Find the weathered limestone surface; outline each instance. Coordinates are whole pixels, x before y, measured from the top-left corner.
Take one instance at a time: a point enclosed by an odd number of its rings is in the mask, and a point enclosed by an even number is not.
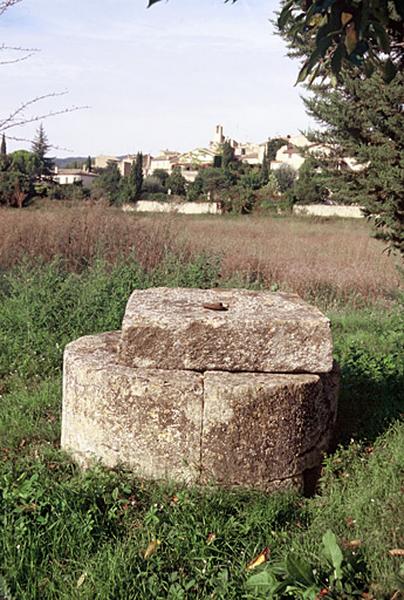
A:
[[[270,491],[287,487],[302,487],[304,472],[320,464],[322,459],[322,453],[328,449],[336,415],[339,370],[335,367],[331,373],[319,375],[310,374],[298,375],[206,372],[204,378],[204,405],[201,460],[202,468],[202,481],[212,481],[227,485],[240,485]]]
[[[332,369],[332,344],[329,320],[320,311],[293,294],[248,291],[244,290],[213,290],[159,288],[133,291],[126,308],[118,354],[120,362],[132,367],[204,371],[211,370],[239,372],[316,373],[326,373]],[[204,308],[203,304],[219,304],[225,305],[229,310],[217,311]]]
[[[195,372],[133,369],[118,364],[116,350],[119,337],[119,332],[81,338],[66,347],[64,357],[64,377],[62,431],[62,447],[70,451],[79,463],[86,465],[95,459],[110,467],[122,465],[134,471],[138,476],[148,478],[164,478],[190,482],[196,481],[200,471],[200,443],[203,397],[203,377]]]
[[[302,488],[305,470],[320,464],[322,452],[327,449],[335,418],[338,380],[337,369],[327,374],[290,374],[238,373],[211,371],[200,373],[193,371],[134,368],[120,364],[117,351],[120,341],[120,331],[80,338],[66,347],[64,359],[64,388],[62,430],[62,447],[70,451],[80,464],[86,465],[97,459],[110,468],[121,464],[142,478],[171,479],[193,483],[217,483],[230,486],[239,485],[270,491],[292,487]]]

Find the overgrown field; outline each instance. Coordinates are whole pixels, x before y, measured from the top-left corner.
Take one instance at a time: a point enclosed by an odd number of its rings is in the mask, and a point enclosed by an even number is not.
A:
[[[397,599],[404,586],[403,558],[395,550],[404,548],[403,517],[404,428],[402,424],[404,379],[403,316],[397,268],[375,240],[368,240],[367,225],[347,222],[314,222],[289,219],[160,219],[139,218],[95,207],[83,210],[0,211],[0,522],[0,598],[29,600],[44,599],[151,599],[354,598]],[[59,449],[61,400],[61,363],[64,344],[81,335],[118,328],[131,289],[158,285],[207,287],[233,285],[296,290],[325,310],[332,320],[336,357],[343,373],[338,424],[338,450],[326,459],[317,494],[311,499],[288,493],[269,496],[240,490],[188,489],[171,483],[161,484],[140,481],[123,472],[107,472],[99,467],[82,474]],[[267,546],[270,550],[269,562],[250,570],[245,566]]]

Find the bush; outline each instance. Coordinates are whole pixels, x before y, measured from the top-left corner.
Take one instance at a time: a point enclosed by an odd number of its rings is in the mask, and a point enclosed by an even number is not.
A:
[[[160,178],[156,176],[147,176],[144,181],[142,189],[144,193],[165,193],[165,189],[163,184]]]
[[[296,179],[297,175],[296,171],[292,167],[288,165],[281,165],[281,167],[273,172],[275,176],[279,187],[279,192],[283,193],[287,192],[293,185]]]
[[[302,204],[323,203],[329,198],[330,193],[325,184],[324,176],[319,169],[317,161],[312,157],[308,157],[300,168],[299,171],[299,176],[290,190],[290,193],[294,201]]]

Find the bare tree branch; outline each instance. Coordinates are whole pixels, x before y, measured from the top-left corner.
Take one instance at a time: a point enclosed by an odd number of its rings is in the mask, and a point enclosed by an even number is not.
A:
[[[8,130],[14,127],[18,127],[43,120],[52,117],[81,110],[91,108],[88,106],[72,106],[74,107],[69,107],[56,111],[51,111],[47,113],[40,114],[27,118],[4,127],[0,129],[1,132]]]
[[[22,142],[29,143],[31,146],[34,140],[29,138],[23,138],[14,136],[6,135],[6,140],[10,140],[20,142]],[[74,150],[70,148],[65,147],[52,144],[49,144],[49,148],[52,149],[59,151],[68,152],[74,152]]]
[[[61,92],[53,92],[36,97],[24,102],[7,116],[0,119],[0,132],[4,133],[5,131],[40,121],[47,118],[90,108],[87,106],[74,106],[37,114],[26,114],[26,111],[39,103],[48,99],[66,95],[67,91]],[[29,48],[9,46],[3,43],[0,46],[0,51],[7,51],[21,53],[18,57],[0,61],[0,66],[4,65],[17,63],[26,60],[39,50],[35,48]],[[0,0],[0,17],[9,9],[23,0]],[[16,141],[32,141],[26,139],[9,136],[7,137]],[[56,149],[63,149],[56,146],[51,146]]]
[[[6,10],[18,3],[22,1],[23,0],[1,0],[0,3],[0,16],[6,12]]]
[[[32,56],[40,50],[36,48],[28,48],[8,46],[4,44],[0,44],[0,51],[4,51],[22,53],[23,55],[13,59],[0,60],[0,66],[5,65],[17,63],[26,60]]]
[[[0,131],[6,128],[15,122],[16,118],[23,114],[24,110],[33,105],[41,101],[54,97],[66,95],[66,91],[62,92],[56,93],[51,93],[40,96],[38,96],[23,103],[6,117],[2,120],[0,120]]]
[[[0,121],[0,130],[1,132],[17,127],[42,120],[46,118],[90,108],[89,106],[77,106],[69,107],[55,111],[51,111],[46,113],[35,115],[24,116],[24,111],[33,105],[47,99],[65,95],[69,92],[66,91],[62,92],[56,92],[43,95],[27,101],[22,104],[5,118]]]
[[[33,53],[31,53],[21,57],[21,56],[15,59],[6,60],[4,61],[0,61],[0,66],[2,66],[22,62],[33,56]]]

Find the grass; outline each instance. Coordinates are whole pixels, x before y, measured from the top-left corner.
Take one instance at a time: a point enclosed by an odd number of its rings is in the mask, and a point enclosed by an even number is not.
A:
[[[189,263],[200,255],[220,257],[220,284],[228,286],[252,286],[257,288],[290,290],[327,309],[341,305],[365,306],[376,301],[389,302],[397,297],[400,281],[394,258],[383,252],[383,245],[370,237],[370,228],[366,222],[330,219],[319,221],[301,218],[209,217],[193,218],[171,215],[144,217],[98,206],[76,206],[74,210],[55,204],[55,209],[18,211],[0,210],[0,269],[6,270],[24,261],[41,259],[47,262],[58,256],[69,271],[78,272],[100,259],[112,265],[118,260],[135,258],[137,263],[149,273],[170,256],[175,256],[179,263]]]
[[[369,598],[391,598],[400,587],[400,558],[389,556],[389,550],[404,546],[404,531],[398,515],[403,514],[404,430],[400,420],[404,371],[402,307],[398,300],[385,308],[386,297],[381,295],[364,307],[331,302],[328,307],[333,327],[335,355],[343,371],[338,432],[338,450],[325,461],[318,494],[308,499],[289,492],[267,496],[251,491],[191,488],[141,481],[126,473],[95,468],[82,474],[59,447],[61,400],[61,360],[64,343],[84,334],[118,328],[131,289],[156,285],[177,285],[207,287],[226,283],[221,260],[205,247],[175,239],[165,245],[162,232],[156,260],[149,239],[139,259],[123,245],[117,254],[93,255],[86,265],[61,253],[58,259],[43,252],[40,262],[29,260],[6,270],[0,278],[0,598],[24,600],[73,599],[238,599],[291,597],[303,598],[303,591],[290,596],[270,596],[250,587],[246,564],[266,546],[271,548],[271,565],[291,553],[307,559],[316,572],[318,586],[329,586],[329,566],[321,551],[321,538],[329,528],[335,533],[347,564],[351,566],[342,591],[330,593],[327,598],[353,598],[366,592]],[[143,558],[147,547],[157,538],[161,543],[149,558]],[[219,220],[215,227],[237,226],[241,230],[241,221]],[[239,278],[244,281],[244,258],[241,254]],[[205,225],[203,220],[191,221],[194,230]],[[37,212],[52,220],[55,215]],[[295,227],[286,220],[284,228]]]

